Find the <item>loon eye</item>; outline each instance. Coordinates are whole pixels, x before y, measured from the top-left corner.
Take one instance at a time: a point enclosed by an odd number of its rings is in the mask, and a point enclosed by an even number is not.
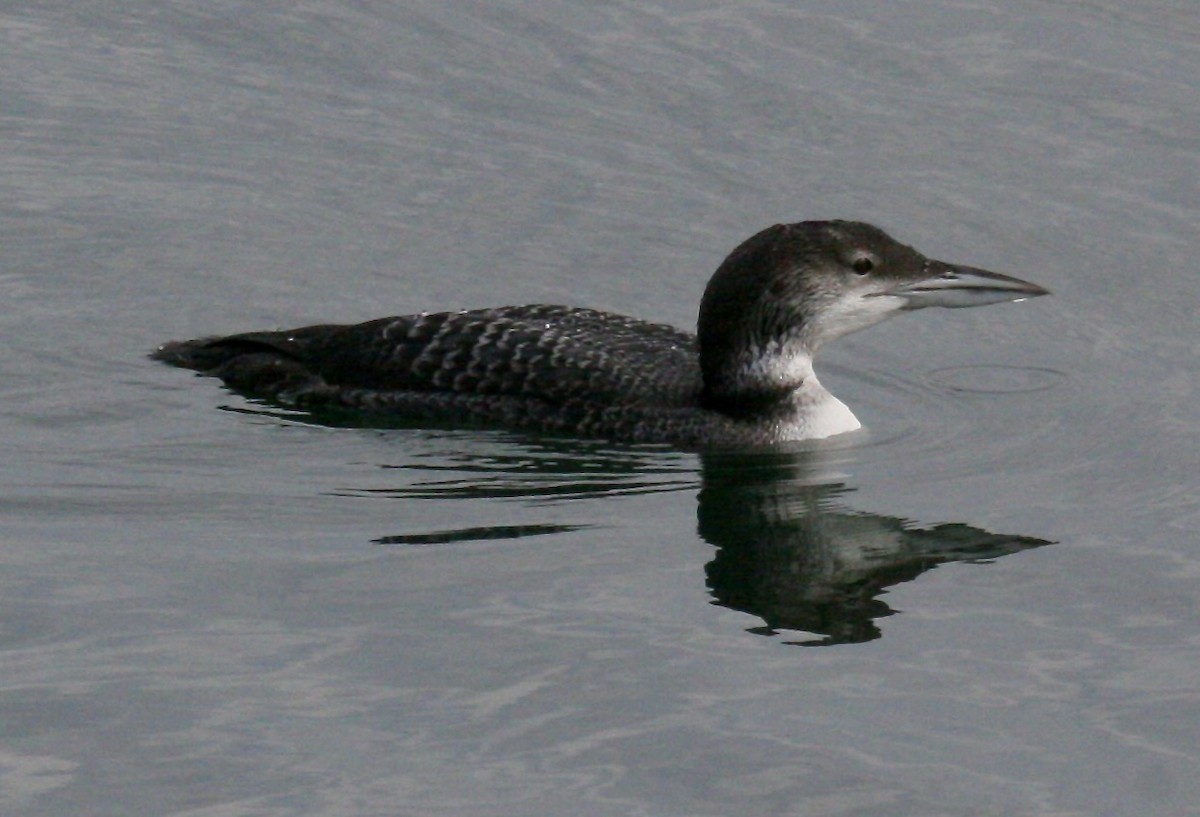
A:
[[[851,266],[854,271],[860,275],[865,275],[871,272],[875,267],[875,263],[872,258],[864,255],[854,259]]]

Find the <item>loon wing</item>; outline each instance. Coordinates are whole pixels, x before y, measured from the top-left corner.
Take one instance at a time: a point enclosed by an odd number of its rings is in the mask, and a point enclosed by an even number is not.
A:
[[[533,397],[558,403],[576,399],[613,403],[645,401],[667,405],[694,401],[700,389],[700,372],[694,336],[674,328],[599,311],[559,306],[535,305],[385,318],[354,325],[319,325],[277,332],[256,332],[168,344],[155,355],[161,360],[220,377],[232,387],[269,396],[306,390],[307,380],[335,388]]]

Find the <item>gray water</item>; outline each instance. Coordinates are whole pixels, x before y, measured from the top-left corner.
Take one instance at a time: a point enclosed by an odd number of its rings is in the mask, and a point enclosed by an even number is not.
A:
[[[1192,0],[1057,2],[564,2],[181,2],[4,3],[0,18],[0,694],[0,813],[7,815],[880,815],[1200,815],[1200,499],[1197,492],[1200,102],[1200,17]],[[706,277],[743,237],[776,222],[833,216],[873,221],[929,255],[1030,278],[1056,293],[1029,303],[909,315],[837,343],[817,361],[823,380],[872,428],[870,437],[766,456],[716,457],[484,430],[334,428],[256,404],[144,356],[168,338],[506,303],[565,301],[690,327]]]

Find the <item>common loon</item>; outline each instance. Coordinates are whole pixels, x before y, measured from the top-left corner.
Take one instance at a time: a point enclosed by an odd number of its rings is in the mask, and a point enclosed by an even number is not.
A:
[[[861,428],[855,415],[817,381],[812,358],[824,342],[876,323],[899,312],[931,306],[964,307],[1043,296],[1048,290],[1017,278],[929,259],[870,224],[844,221],[811,221],[769,227],[736,247],[711,278],[699,306],[698,335],[620,315],[567,306],[531,305],[390,317],[353,325],[321,325],[166,343],[152,357],[222,379],[231,389],[283,405],[319,411],[332,409],[555,432],[622,441],[667,443],[680,447],[753,446],[827,437]]]

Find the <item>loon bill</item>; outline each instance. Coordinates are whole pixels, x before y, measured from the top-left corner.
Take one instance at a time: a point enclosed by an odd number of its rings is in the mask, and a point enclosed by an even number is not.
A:
[[[499,426],[632,442],[659,442],[687,448],[766,445],[793,440],[823,438],[861,427],[851,410],[821,386],[813,372],[813,356],[823,343],[903,312],[930,306],[970,307],[1049,294],[1043,287],[1013,277],[930,259],[869,224],[843,221],[814,221],[768,227],[738,246],[711,277],[700,304],[697,334],[616,314],[565,306],[531,305],[390,317],[353,325],[323,325],[166,343],[152,357],[222,379],[231,389],[289,407],[399,416],[411,420]]]

